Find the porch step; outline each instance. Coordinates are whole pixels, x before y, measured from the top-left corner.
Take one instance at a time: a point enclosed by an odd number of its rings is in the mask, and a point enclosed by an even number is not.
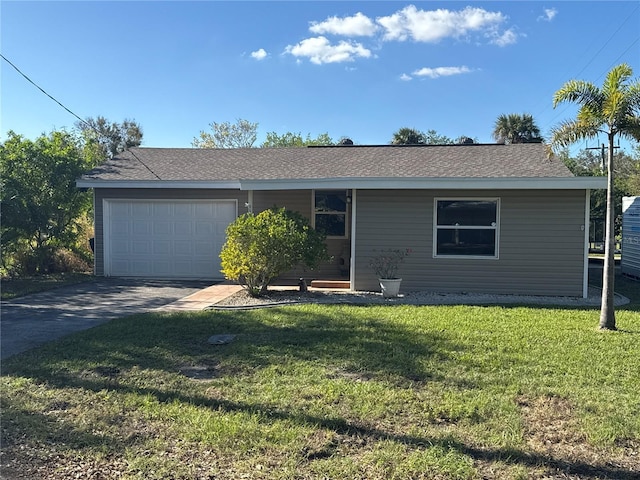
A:
[[[340,289],[350,289],[350,281],[332,280],[312,280],[311,285],[309,285],[313,288],[317,288]]]

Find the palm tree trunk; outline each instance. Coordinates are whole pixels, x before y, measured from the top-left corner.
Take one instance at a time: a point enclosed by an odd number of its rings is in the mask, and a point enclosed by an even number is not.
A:
[[[615,247],[614,224],[615,213],[614,210],[614,175],[613,168],[614,134],[609,132],[608,136],[609,144],[607,168],[608,179],[607,186],[606,221],[605,255],[603,273],[603,284],[601,310],[599,328],[603,330],[616,330],[614,302],[614,294],[615,264],[614,257]]]

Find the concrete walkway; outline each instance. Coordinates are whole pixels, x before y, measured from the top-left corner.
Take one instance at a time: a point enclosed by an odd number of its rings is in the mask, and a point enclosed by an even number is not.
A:
[[[182,311],[196,311],[203,310],[213,305],[242,290],[240,285],[225,282],[210,286],[173,302],[158,308],[160,310],[173,312]]]

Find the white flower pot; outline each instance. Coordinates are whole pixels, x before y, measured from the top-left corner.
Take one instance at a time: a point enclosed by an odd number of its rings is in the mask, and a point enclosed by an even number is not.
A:
[[[402,279],[384,279],[380,278],[379,281],[381,288],[382,293],[384,298],[390,298],[397,297],[399,292],[400,286]]]

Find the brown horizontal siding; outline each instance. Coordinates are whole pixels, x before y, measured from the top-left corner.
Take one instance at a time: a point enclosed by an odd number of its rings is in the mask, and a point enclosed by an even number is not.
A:
[[[355,288],[359,290],[379,290],[378,282],[368,265],[373,250],[392,248],[410,248],[412,252],[402,265],[399,274],[403,279],[403,291],[416,290],[582,296],[584,241],[584,205],[585,195],[583,191],[469,191],[462,194],[451,191],[413,191],[393,192],[363,190],[357,192],[357,219]],[[500,213],[499,259],[477,259],[433,258],[433,203],[435,198],[463,198],[500,198]]]
[[[255,191],[253,194],[253,210],[255,214],[273,207],[284,207],[289,210],[297,211],[310,220],[311,218],[311,192],[308,190],[291,190],[289,191]]]
[[[350,244],[350,239],[332,239],[326,240],[330,260],[323,263],[313,270],[305,270],[301,268],[297,268],[281,276],[277,281],[284,284],[297,283],[300,278],[304,278],[308,281],[315,279],[332,279],[341,278],[341,272],[344,268],[341,263],[346,263],[347,275],[349,258]],[[283,207],[300,213],[312,223],[312,190],[292,190],[290,191],[254,191],[253,196],[253,205],[255,214],[274,206]]]

